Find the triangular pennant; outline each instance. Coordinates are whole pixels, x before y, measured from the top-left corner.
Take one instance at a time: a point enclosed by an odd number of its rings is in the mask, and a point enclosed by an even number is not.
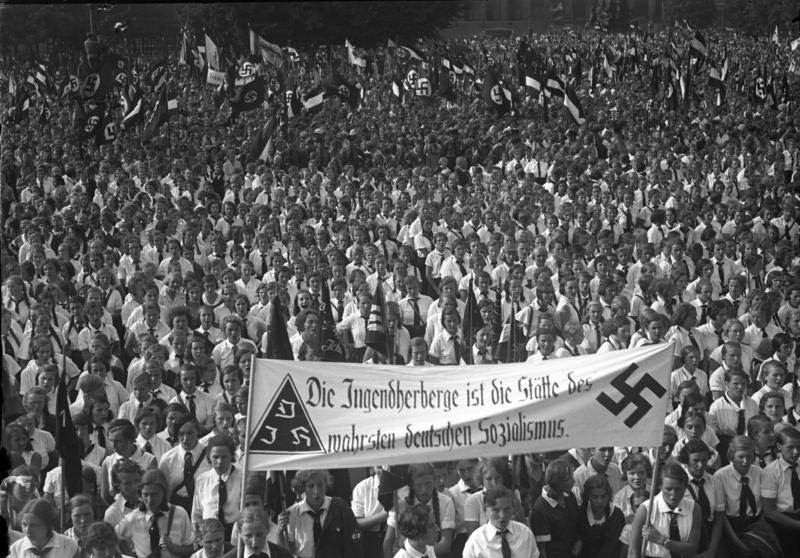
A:
[[[268,405],[266,413],[260,421],[258,426],[251,436],[249,450],[253,452],[260,452],[274,454],[324,453],[323,445],[316,429],[310,419],[308,412],[290,375],[286,374],[273,398]]]

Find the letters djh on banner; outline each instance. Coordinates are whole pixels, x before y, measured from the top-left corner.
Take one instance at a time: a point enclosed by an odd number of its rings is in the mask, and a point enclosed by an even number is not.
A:
[[[529,364],[525,363],[484,366],[411,367],[309,362],[295,362],[255,359],[252,375],[248,463],[250,470],[370,466],[376,463],[389,464],[440,461],[463,457],[496,456],[594,446],[601,438],[606,445],[660,446],[669,394],[672,346],[663,344],[628,350]]]

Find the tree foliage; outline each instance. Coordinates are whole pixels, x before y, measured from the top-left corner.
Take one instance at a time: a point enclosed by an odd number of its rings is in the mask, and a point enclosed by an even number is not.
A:
[[[798,15],[800,4],[795,0],[725,0],[722,24],[728,27],[734,27],[746,33],[757,35],[771,34],[777,24],[780,33],[785,40],[791,31],[793,39],[800,31],[796,23],[792,25],[791,20]]]
[[[703,28],[711,26],[717,23],[717,8],[715,0],[664,0],[664,17],[666,23],[671,24],[675,21],[681,22],[685,19],[693,28]]]
[[[339,44],[346,38],[357,45],[367,47],[384,42],[386,38],[405,39],[432,35],[438,30],[445,27],[466,9],[466,2],[436,1],[420,2],[398,1],[394,2],[318,2],[210,4],[190,6],[190,19],[194,29],[204,28],[222,41],[229,41],[235,45],[247,37],[241,33],[249,25],[266,39],[281,44],[326,43]]]

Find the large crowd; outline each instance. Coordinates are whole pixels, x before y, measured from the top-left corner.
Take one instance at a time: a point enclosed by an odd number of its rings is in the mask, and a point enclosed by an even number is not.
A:
[[[669,31],[617,35],[586,31],[438,43],[474,73],[456,73],[449,99],[417,99],[392,48],[368,51],[375,68],[340,67],[341,76],[359,83],[362,98],[357,110],[333,97],[318,111],[287,116],[279,96],[231,120],[192,69],[170,58],[172,88],[181,107],[147,144],[133,130],[98,148],[69,138],[71,109],[54,103],[53,118],[10,121],[2,130],[2,328],[4,400],[19,392],[21,408],[4,407],[3,446],[12,466],[0,489],[0,512],[7,523],[12,558],[219,557],[243,545],[245,557],[547,557],[792,556],[800,537],[800,369],[800,110],[800,56],[784,45],[727,31],[710,31],[708,59],[690,59],[690,33]],[[666,342],[673,348],[672,401],[661,448],[599,447],[408,466],[397,475],[405,486],[387,498],[378,492],[387,470],[252,473],[242,479],[250,359],[290,351],[296,359],[435,366],[474,363],[491,375],[491,365],[607,352]],[[69,390],[69,414],[79,437],[83,490],[64,499],[56,435],[56,393],[63,373]],[[523,85],[539,64],[578,92],[588,121],[580,126],[553,95]],[[491,62],[500,67],[515,102],[512,112],[500,116],[476,83]],[[281,121],[263,160],[252,156],[251,138],[278,112]],[[370,312],[380,305],[389,342],[368,345]],[[724,59],[728,70],[721,101],[707,74]],[[296,79],[309,89],[316,78],[310,66]],[[517,56],[523,41],[536,55],[529,64]],[[2,69],[5,81],[25,64],[14,60]],[[14,105],[4,86],[0,99],[4,110]]]

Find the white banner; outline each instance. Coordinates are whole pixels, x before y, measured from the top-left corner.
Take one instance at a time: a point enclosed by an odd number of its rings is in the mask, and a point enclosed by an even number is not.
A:
[[[251,374],[248,451],[249,470],[365,467],[374,465],[440,461],[599,446],[660,446],[669,396],[672,348],[663,344],[634,349],[529,364],[423,367],[391,366],[255,359]]]
[[[224,72],[216,71],[209,67],[207,73],[207,84],[211,84],[217,86],[226,83],[226,75]]]

